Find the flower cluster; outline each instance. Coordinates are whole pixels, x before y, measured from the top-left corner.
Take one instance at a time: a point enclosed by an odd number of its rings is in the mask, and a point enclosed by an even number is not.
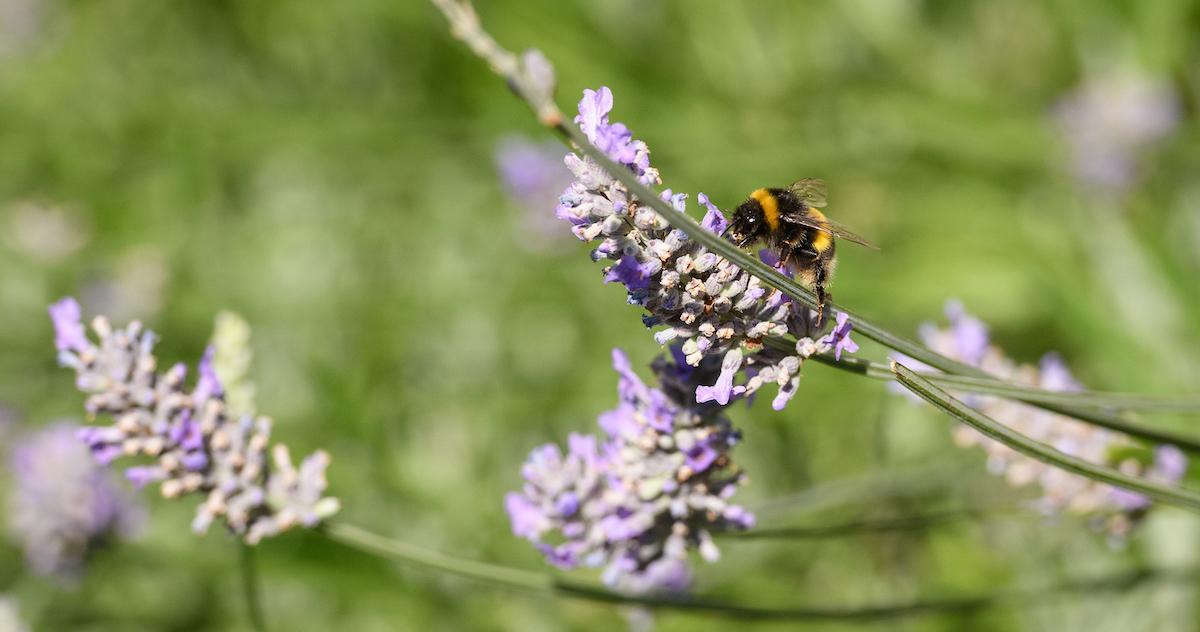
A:
[[[28,566],[34,573],[68,579],[78,573],[90,552],[113,536],[130,536],[141,521],[142,512],[119,487],[108,471],[93,462],[86,447],[76,437],[78,426],[64,421],[47,426],[16,442],[10,453],[10,465],[15,485],[9,501],[8,518],[10,529],[24,549]]]
[[[604,566],[604,582],[636,592],[684,590],[692,580],[687,551],[696,547],[705,561],[714,561],[720,556],[711,536],[711,531],[750,528],[755,520],[744,508],[727,502],[744,478],[730,460],[729,451],[740,438],[718,405],[691,403],[697,380],[710,379],[717,370],[711,361],[692,368],[677,354],[674,360],[660,359],[652,366],[662,388],[650,388],[634,373],[626,356],[617,349],[612,356],[619,377],[619,405],[598,418],[602,436],[572,434],[565,454],[553,443],[534,449],[523,469],[524,489],[505,498],[514,533],[533,542],[551,563],[563,568]]]
[[[50,307],[61,364],[77,371],[77,388],[89,394],[85,407],[90,416],[109,415],[115,421],[112,425],[84,427],[78,433],[96,461],[105,465],[122,456],[141,456],[153,458],[153,463],[128,468],[124,474],[137,488],[158,481],[163,497],[174,498],[192,492],[206,495],[193,522],[193,530],[203,533],[214,520],[222,518],[229,529],[251,544],[300,524],[311,527],[338,510],[337,499],[323,497],[328,454],[319,450],[295,468],[285,445],[274,445],[270,468],[266,454],[269,440],[270,419],[245,415],[236,418],[227,410],[221,384],[212,367],[212,349],[200,360],[197,383],[190,391],[185,387],[186,367],[180,363],[160,373],[153,352],[156,336],[136,321],[116,331],[105,317],[97,317],[91,325],[99,341],[91,343],[81,322],[79,305],[69,297]]]
[[[838,326],[826,337],[816,335],[813,312],[695,242],[638,199],[595,162],[584,156],[569,153],[564,160],[576,179],[562,194],[555,215],[571,224],[573,233],[582,241],[598,241],[591,258],[615,262],[604,269],[605,281],[622,283],[628,291],[628,301],[649,312],[642,318],[648,327],[662,328],[654,335],[659,344],[680,343],[688,365],[698,366],[703,359],[714,356],[724,358],[720,382],[700,387],[696,397],[726,404],[733,397],[748,397],[767,382],[780,386],[773,405],[779,410],[792,398],[798,385],[800,363],[813,353],[857,349],[848,338],[851,327],[843,313],[838,316]],[[661,183],[658,171],[649,164],[649,149],[622,124],[608,122],[614,99],[608,87],[597,91],[585,90],[576,119],[587,138],[615,161],[631,170],[641,182],[651,186]],[[721,235],[729,224],[722,213],[702,192],[696,198],[707,210],[701,226]],[[681,213],[686,211],[686,194],[663,191],[663,199]],[[779,267],[770,253],[762,254],[763,261]],[[744,372],[744,383],[734,386],[734,377]],[[799,343],[766,344],[771,338]]]
[[[1125,435],[1022,403],[986,395],[963,394],[962,401],[1018,432],[1090,462],[1115,467],[1124,473],[1167,484],[1179,482],[1187,467],[1187,459],[1177,447],[1163,444],[1150,451]],[[1013,486],[1040,485],[1042,495],[1035,503],[1036,508],[1047,515],[1064,512],[1095,517],[1098,526],[1119,540],[1129,533],[1135,517],[1150,505],[1149,499],[1138,493],[1117,488],[1039,462],[1020,453],[961,424],[954,430],[956,442],[963,446],[980,446],[988,455],[988,470],[1003,477]],[[952,301],[945,307],[950,326],[943,329],[927,323],[920,328],[920,336],[927,347],[943,355],[976,367],[1002,380],[1052,391],[1076,391],[1082,389],[1059,356],[1053,353],[1045,354],[1037,366],[1017,364],[991,343],[986,325],[966,312],[959,303]],[[897,357],[899,361],[911,368],[925,370],[930,368],[909,358]]]

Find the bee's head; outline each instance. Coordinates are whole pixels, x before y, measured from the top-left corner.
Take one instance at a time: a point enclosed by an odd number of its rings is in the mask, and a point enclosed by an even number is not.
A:
[[[727,233],[738,247],[744,247],[766,236],[769,232],[769,228],[765,220],[763,209],[757,200],[751,198],[742,204],[734,211],[732,221],[728,229]]]

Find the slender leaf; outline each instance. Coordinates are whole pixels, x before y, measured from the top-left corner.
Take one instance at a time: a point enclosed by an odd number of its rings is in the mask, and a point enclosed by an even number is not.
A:
[[[636,605],[660,609],[699,613],[738,620],[778,620],[866,622],[925,615],[969,612],[1006,604],[1021,604],[1024,608],[1031,602],[1070,593],[1088,595],[1103,591],[1122,591],[1144,582],[1159,580],[1195,582],[1197,575],[1192,569],[1138,569],[1104,577],[1069,581],[1058,585],[1033,589],[887,605],[813,608],[789,606],[775,607],[745,605],[703,596],[684,596],[674,597],[624,594],[592,584],[567,580],[555,576],[454,557],[382,536],[346,523],[332,523],[325,526],[328,536],[345,545],[367,553],[423,566],[435,571],[457,575],[499,587],[618,605]]]
[[[919,374],[894,361],[891,366],[899,382],[918,396],[991,438],[1025,455],[1053,466],[1094,480],[1139,493],[1160,502],[1177,506],[1200,513],[1200,494],[1182,488],[1163,485],[1140,478],[1127,475],[1113,469],[1095,464],[1066,453],[1019,433],[971,408],[936,386]]]

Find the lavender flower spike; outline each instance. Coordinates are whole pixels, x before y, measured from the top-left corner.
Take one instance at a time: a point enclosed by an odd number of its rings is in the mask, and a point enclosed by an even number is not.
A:
[[[734,364],[721,374],[721,381],[697,392],[701,402],[714,401],[725,404],[733,397],[749,397],[763,385],[774,382],[781,390],[775,401],[783,406],[794,394],[801,362],[812,354],[828,350],[852,352],[856,347],[843,333],[826,340],[815,330],[813,313],[788,297],[763,285],[760,280],[687,238],[588,157],[569,153],[564,160],[576,179],[562,194],[555,216],[570,223],[572,232],[582,241],[597,242],[591,258],[612,262],[604,271],[604,281],[623,283],[630,303],[645,309],[644,321],[660,344],[679,343],[689,365],[696,366],[707,358],[722,358]],[[575,120],[590,141],[648,185],[661,184],[658,171],[651,167],[646,143],[635,139],[625,125],[609,121],[614,99],[610,89],[585,90]],[[721,235],[729,223],[722,212],[702,193],[697,199],[706,209],[702,227]],[[665,190],[662,197],[681,213],[686,210],[686,195]],[[771,338],[801,341],[794,350],[764,343]]]
[[[205,496],[193,522],[193,529],[202,533],[217,519],[250,544],[298,525],[311,526],[338,511],[337,500],[322,497],[329,456],[320,451],[305,459],[299,469],[294,468],[284,446],[274,446],[273,469],[267,459],[271,421],[265,417],[233,416],[227,409],[221,384],[213,366],[211,348],[200,362],[198,383],[190,392],[184,385],[186,369],[181,363],[164,372],[157,371],[157,359],[153,354],[155,336],[136,321],[115,331],[104,316],[92,322],[99,344],[93,344],[84,336],[59,354],[61,363],[77,371],[77,386],[89,395],[84,406],[90,415],[110,415],[113,425],[84,427],[78,433],[99,463],[107,463],[121,456],[148,456],[153,463],[128,469],[126,475],[135,484],[159,483],[161,494],[169,499],[196,492]],[[62,308],[55,316],[56,326],[69,325],[74,314]],[[67,298],[56,305],[71,305]]]
[[[624,354],[614,350],[614,368],[619,372],[619,406],[599,416],[603,437],[571,434],[565,455],[555,444],[543,445],[532,452],[522,471],[525,483],[521,491],[508,494],[505,501],[515,535],[531,540],[551,564],[563,568],[604,567],[603,581],[633,592],[682,591],[692,580],[687,550],[694,548],[710,563],[719,556],[710,531],[751,528],[755,518],[742,507],[727,502],[744,478],[730,460],[729,452],[739,437],[719,407],[690,404],[698,379],[712,379],[717,369],[710,360],[693,369],[662,358],[653,365],[662,387],[650,389],[632,370]]]

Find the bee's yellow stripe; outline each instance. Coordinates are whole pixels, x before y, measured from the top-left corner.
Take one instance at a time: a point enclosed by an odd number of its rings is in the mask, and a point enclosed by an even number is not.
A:
[[[765,220],[772,231],[778,230],[779,222],[778,201],[766,188],[761,188],[756,190],[751,194],[751,198],[755,199],[762,208]]]
[[[811,247],[818,253],[824,252],[834,243],[830,233],[818,230],[813,237]],[[815,208],[808,208],[808,214],[815,218],[824,225],[825,219],[825,215]]]

